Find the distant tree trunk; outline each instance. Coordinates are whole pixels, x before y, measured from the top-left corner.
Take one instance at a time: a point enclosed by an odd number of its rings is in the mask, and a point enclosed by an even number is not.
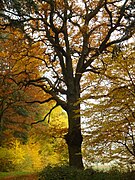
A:
[[[75,167],[76,168],[81,169],[85,168],[83,166],[82,156],[81,147],[83,139],[82,137],[81,130],[80,110],[80,102],[78,101],[80,96],[80,86],[78,85],[79,86],[74,86],[74,89],[73,87],[69,87],[69,92],[67,97],[68,109],[67,113],[68,115],[68,122],[69,126],[67,135],[65,137],[66,142],[68,146],[69,156],[69,166]]]

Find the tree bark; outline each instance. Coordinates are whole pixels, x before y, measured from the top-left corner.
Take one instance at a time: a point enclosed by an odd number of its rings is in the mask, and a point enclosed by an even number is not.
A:
[[[73,86],[73,82],[68,89],[67,102],[68,107],[67,111],[68,117],[68,122],[69,126],[68,128],[68,132],[65,136],[65,139],[68,146],[69,158],[69,166],[76,167],[74,168],[82,169],[84,168],[83,164],[81,148],[82,143],[83,139],[81,132],[81,125],[80,108],[80,104],[79,100],[80,96],[80,85],[75,83],[77,82],[75,80]]]
[[[79,130],[80,129],[75,130],[75,129],[71,131],[69,128],[69,131],[65,137],[68,147],[69,157],[69,166],[74,167],[79,169],[83,169],[84,167],[83,168],[82,154],[81,150],[82,138],[83,140],[81,133],[81,129]]]

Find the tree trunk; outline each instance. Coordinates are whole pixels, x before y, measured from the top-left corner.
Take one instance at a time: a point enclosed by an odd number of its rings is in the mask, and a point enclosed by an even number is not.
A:
[[[73,130],[72,128],[72,132],[69,128],[69,131],[65,137],[68,147],[69,157],[69,166],[71,166],[79,169],[83,169],[83,165],[82,156],[81,147],[82,141],[81,128],[79,131],[78,127],[76,131],[76,129]]]
[[[65,139],[68,146],[69,158],[69,165],[76,168],[81,169],[85,168],[83,166],[82,156],[81,147],[83,139],[82,137],[81,130],[80,106],[80,102],[78,101],[80,96],[80,86],[78,85],[79,86],[74,86],[74,90],[70,85],[69,92],[69,93],[67,97],[68,105],[68,112],[67,110],[68,118],[68,123],[69,125],[68,132],[65,136]]]

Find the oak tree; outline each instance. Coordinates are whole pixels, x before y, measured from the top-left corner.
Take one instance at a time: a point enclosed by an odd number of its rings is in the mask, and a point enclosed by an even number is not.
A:
[[[61,105],[60,106],[67,112],[68,118],[68,132],[65,138],[68,146],[69,154],[69,165],[78,168],[83,168],[83,163],[82,159],[81,146],[83,140],[81,130],[80,99],[85,93],[89,86],[87,82],[87,77],[91,74],[95,73],[97,75],[106,68],[103,61],[101,55],[110,51],[109,47],[110,47],[114,44],[118,44],[130,38],[134,33],[135,20],[134,15],[134,2],[131,0],[95,0],[91,1],[83,0],[79,1],[75,0],[24,0],[23,2],[19,0],[1,0],[1,9],[0,13],[1,17],[1,28],[5,29],[9,26],[19,28],[23,33],[28,42],[32,45],[35,43],[40,42],[40,48],[44,50],[42,58],[35,54],[38,60],[43,62],[45,73],[44,72],[41,77],[36,78],[28,77],[25,81],[25,85],[32,85],[40,87],[45,92],[51,95],[47,101],[54,99],[56,103],[54,107]],[[100,65],[96,65],[97,57],[100,57]]]

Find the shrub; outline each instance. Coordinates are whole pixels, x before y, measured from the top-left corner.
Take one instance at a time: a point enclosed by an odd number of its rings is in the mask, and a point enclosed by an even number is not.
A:
[[[14,141],[12,141],[12,145],[5,147],[0,147],[0,171],[2,172],[7,171],[14,171],[12,170],[19,171],[37,171],[41,170],[43,165],[42,160],[42,156],[39,154],[40,146],[38,143],[34,143],[30,142],[24,145],[19,142],[21,141],[16,140]]]
[[[90,176],[94,173],[94,170],[91,169],[87,170],[80,170],[66,166],[59,167],[61,166],[53,167],[49,166],[45,168],[39,175],[39,180],[83,180],[81,179],[86,180],[90,180]]]
[[[95,171],[92,169],[80,170],[66,166],[64,166],[60,167],[60,166],[55,167],[47,166],[39,175],[39,180],[130,180],[134,180],[135,174],[135,172],[130,172],[124,173],[117,171],[112,171],[112,170],[108,172],[99,171]]]
[[[6,171],[5,172],[11,171],[9,170],[14,170],[15,167],[14,166],[11,160],[11,155],[8,149],[3,147],[0,147],[0,171],[2,172]]]

